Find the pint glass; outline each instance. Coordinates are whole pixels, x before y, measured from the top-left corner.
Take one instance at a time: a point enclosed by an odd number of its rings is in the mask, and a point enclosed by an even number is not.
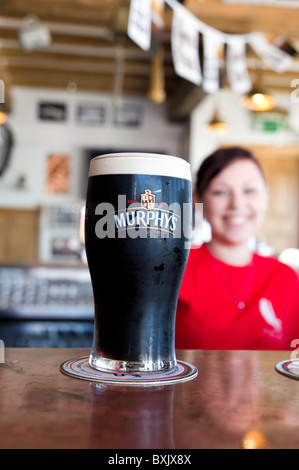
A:
[[[158,154],[130,153],[121,153],[98,156],[90,162],[85,215],[85,244],[87,260],[93,289],[95,313],[93,342],[89,362],[92,367],[106,371],[127,371],[143,373],[168,371],[176,367],[175,346],[175,318],[178,295],[189,253],[192,222],[190,165],[184,159]]]

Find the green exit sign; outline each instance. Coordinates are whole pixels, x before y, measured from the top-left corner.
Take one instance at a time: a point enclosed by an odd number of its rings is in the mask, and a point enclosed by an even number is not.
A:
[[[272,132],[272,133],[288,129],[288,113],[283,110],[273,110],[275,111],[253,112],[252,115],[252,129],[257,131],[266,132]]]

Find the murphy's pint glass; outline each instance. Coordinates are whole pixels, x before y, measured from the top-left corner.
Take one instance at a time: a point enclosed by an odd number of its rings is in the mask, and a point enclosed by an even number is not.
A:
[[[101,155],[90,162],[85,217],[85,247],[93,288],[95,312],[93,342],[89,362],[92,367],[105,371],[127,371],[143,373],[164,372],[176,367],[175,346],[175,317],[178,296],[190,248],[192,222],[190,165],[184,159],[158,154],[130,153]]]

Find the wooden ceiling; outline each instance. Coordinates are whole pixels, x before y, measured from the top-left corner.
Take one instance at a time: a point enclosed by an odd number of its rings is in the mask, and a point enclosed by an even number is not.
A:
[[[126,30],[130,0],[0,0],[0,78],[4,80],[7,99],[9,87],[13,85],[67,89],[75,89],[79,91],[114,92],[118,85],[124,94],[146,95],[149,89],[153,51],[144,52],[126,36]],[[299,51],[299,9],[230,4],[217,0],[184,0],[183,5],[203,22],[223,32],[232,34],[258,31],[273,36],[283,36]],[[172,11],[168,6],[165,13],[165,27],[160,39],[164,46],[164,72],[166,93],[173,118],[185,117],[204,95],[200,86],[196,87],[175,75],[172,61],[170,39]],[[290,84],[293,79],[299,78],[299,53],[295,58],[290,70],[280,75],[266,68],[265,64],[250,50],[247,57],[250,75],[255,78],[257,71],[262,70],[264,85],[275,90],[291,91]],[[24,51],[20,45],[18,33],[26,15],[34,14],[51,32],[51,44],[45,48],[29,52]],[[117,82],[121,66],[124,73],[121,83]]]

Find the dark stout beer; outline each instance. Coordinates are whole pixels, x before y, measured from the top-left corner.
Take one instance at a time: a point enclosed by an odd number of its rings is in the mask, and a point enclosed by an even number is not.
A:
[[[90,365],[96,368],[123,371],[157,371],[171,369],[176,365],[174,342],[175,316],[178,295],[189,252],[189,246],[191,231],[191,187],[190,166],[184,160],[168,156],[148,154],[115,154],[93,158],[90,168],[86,204],[85,237],[86,252],[93,288],[95,309],[94,336],[90,361]]]

